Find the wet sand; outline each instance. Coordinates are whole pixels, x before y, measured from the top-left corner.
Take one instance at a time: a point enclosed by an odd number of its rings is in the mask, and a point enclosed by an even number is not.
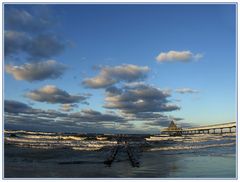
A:
[[[156,151],[146,151],[140,154],[140,168],[132,167],[130,162],[128,159],[127,154],[122,153],[117,156],[111,167],[104,165],[104,160],[106,156],[106,151],[102,150],[98,151],[76,151],[68,149],[38,149],[22,148],[11,145],[5,145],[4,166],[4,177],[7,178],[235,178],[236,175],[235,170],[236,168],[235,163],[236,159],[235,155],[219,155],[215,156],[194,154],[178,154],[171,155]],[[77,164],[59,164],[59,162],[69,162],[71,161],[77,161]]]

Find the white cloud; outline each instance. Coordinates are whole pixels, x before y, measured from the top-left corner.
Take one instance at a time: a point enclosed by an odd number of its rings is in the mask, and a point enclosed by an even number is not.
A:
[[[194,54],[190,51],[176,51],[172,50],[168,52],[161,52],[156,58],[157,61],[160,62],[169,62],[176,61],[187,62],[191,60],[197,60],[202,58],[203,56],[203,55],[199,53],[195,54]]]

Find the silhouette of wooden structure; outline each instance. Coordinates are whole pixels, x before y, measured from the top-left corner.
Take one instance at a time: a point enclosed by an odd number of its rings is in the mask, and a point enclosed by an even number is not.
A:
[[[104,164],[108,165],[110,167],[116,156],[118,151],[119,146],[118,145],[116,146],[112,149],[111,153],[104,162]]]
[[[171,122],[168,127],[169,128],[164,129],[162,132],[162,133],[166,133],[170,135],[171,136],[178,136],[182,135],[182,128],[178,127],[174,122],[175,121],[171,121]]]
[[[124,138],[119,138],[117,145],[113,148],[110,154],[106,159],[104,162],[104,164],[105,164],[109,167],[111,166],[115,159],[117,155],[118,151],[126,152],[128,156],[129,161],[130,161],[132,166],[135,167],[139,167],[140,165],[140,161],[139,163],[138,159],[135,154],[133,148],[129,145],[128,141],[124,140],[122,139]]]

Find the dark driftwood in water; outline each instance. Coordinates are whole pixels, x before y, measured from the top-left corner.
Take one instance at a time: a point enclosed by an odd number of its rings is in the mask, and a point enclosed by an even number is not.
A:
[[[104,164],[106,164],[110,166],[111,166],[111,165],[115,158],[118,151],[118,146],[117,146],[115,147],[114,147],[112,151],[110,156],[104,161]]]

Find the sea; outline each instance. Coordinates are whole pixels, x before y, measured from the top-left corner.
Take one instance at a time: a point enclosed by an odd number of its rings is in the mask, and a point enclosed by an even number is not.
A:
[[[142,178],[153,179],[157,178],[178,179],[236,179],[236,167],[237,162],[236,147],[236,133],[210,134],[200,134],[177,136],[161,136],[134,134],[135,135],[119,134],[86,134],[68,133],[38,132],[19,130],[4,130],[4,151],[3,155],[4,159],[3,164],[4,178],[12,178],[16,179],[23,178],[39,178],[37,179],[54,178],[68,179],[75,178],[101,178],[117,179]],[[113,156],[113,150],[118,148],[117,152]],[[134,165],[132,159],[136,162],[137,160],[138,166]],[[128,149],[130,147],[132,156],[131,158]],[[109,158],[113,160],[106,164],[106,162]]]

